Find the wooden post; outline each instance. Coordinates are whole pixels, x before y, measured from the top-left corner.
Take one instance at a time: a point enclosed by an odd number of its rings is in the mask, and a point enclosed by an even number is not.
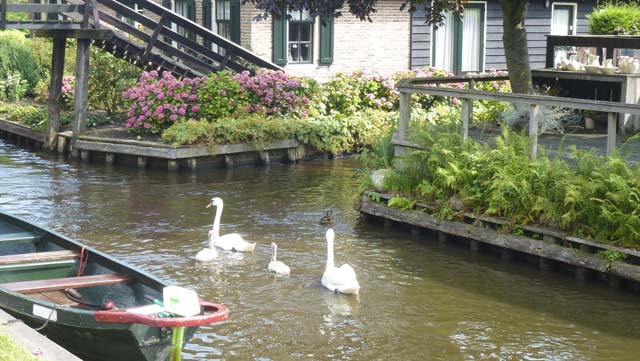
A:
[[[177,171],[179,167],[178,162],[176,159],[169,159],[167,164],[169,172],[170,171]]]
[[[446,245],[447,241],[447,234],[442,232],[438,232],[438,241],[440,245]]]
[[[468,137],[469,124],[472,123],[473,107],[473,99],[462,98],[461,118],[462,122],[461,123],[461,133],[463,141],[466,141]],[[475,80],[471,79],[468,86],[469,90],[474,90],[475,86]]]
[[[259,154],[260,161],[265,165],[269,165],[270,161],[270,156],[268,151],[260,151]]]
[[[48,150],[55,151],[58,134],[60,129],[60,115],[62,104],[62,87],[64,68],[64,64],[66,44],[66,38],[53,38],[53,46],[51,72],[49,90],[48,120],[47,129],[45,136],[45,145]]]
[[[105,153],[105,164],[108,165],[113,165],[115,162],[115,154],[113,153]]]
[[[616,133],[617,129],[616,120],[616,114],[609,112],[608,114],[607,137],[607,141],[606,156],[610,156],[614,153],[616,146]]]
[[[80,157],[83,162],[88,162],[90,159],[90,151],[88,150],[83,150],[85,149],[81,150],[80,151]]]
[[[57,140],[57,153],[61,154],[65,154],[67,146],[67,138],[65,137],[58,137]]]
[[[90,52],[90,39],[77,39],[76,73],[76,84],[74,100],[74,117],[73,128],[72,149],[76,149],[76,143],[79,136],[85,132],[86,128],[85,119],[86,121],[88,93],[88,76]]]
[[[532,104],[530,109],[529,120],[529,135],[531,142],[531,160],[535,160],[537,157],[538,135],[538,119],[539,105],[534,105]]]
[[[232,168],[234,167],[234,163],[233,159],[230,155],[226,154],[228,155],[224,155],[224,159],[225,167],[228,168]]]
[[[187,162],[188,166],[188,167],[190,170],[195,171],[197,168],[197,158],[193,157],[194,158],[189,158]]]
[[[142,169],[146,168],[147,164],[147,157],[142,156],[138,156],[137,160],[137,164],[138,168]]]
[[[398,127],[398,135],[397,139],[401,141],[406,141],[408,138],[408,129],[411,116],[411,93],[405,92],[401,92],[399,96],[399,111],[400,111]]]
[[[471,105],[472,100],[464,98],[462,99],[461,114],[461,134],[463,141],[466,141],[468,137],[469,124],[471,121],[472,112]]]

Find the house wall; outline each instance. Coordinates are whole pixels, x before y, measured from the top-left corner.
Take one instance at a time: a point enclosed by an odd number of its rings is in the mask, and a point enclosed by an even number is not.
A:
[[[591,13],[596,4],[596,0],[581,0],[551,1],[548,8],[544,8],[545,0],[530,0],[528,8],[525,23],[526,24],[530,66],[534,69],[539,68],[544,68],[545,64],[546,40],[545,35],[550,34],[552,3],[577,3],[577,14],[576,35],[588,33],[585,14]],[[502,39],[503,31],[503,16],[498,0],[487,0],[486,31],[485,70],[492,69],[506,69],[506,63]],[[411,51],[411,68],[416,69],[431,65],[431,26],[426,25],[424,10],[419,10],[413,14],[412,20]]]
[[[351,72],[356,70],[365,69],[369,72],[388,74],[409,69],[410,49],[410,35],[411,15],[406,11],[399,11],[402,0],[391,0],[378,3],[376,13],[372,15],[372,22],[362,21],[348,13],[334,21],[334,56],[332,65],[319,65],[319,53],[317,45],[313,52],[314,64],[290,64],[284,67],[289,74],[309,76],[321,81],[339,72]],[[259,56],[272,60],[272,20],[255,21],[251,20],[259,13],[252,5],[248,4],[241,7],[241,45],[247,48]],[[319,44],[318,33],[318,24],[316,24],[314,44]]]

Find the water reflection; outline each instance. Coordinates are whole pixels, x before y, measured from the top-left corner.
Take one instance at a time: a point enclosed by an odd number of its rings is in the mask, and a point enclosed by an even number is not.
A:
[[[161,172],[60,162],[56,156],[29,153],[0,140],[0,209],[57,230],[152,273],[165,280],[197,290],[204,299],[223,302],[231,308],[231,317],[222,324],[203,327],[182,355],[187,360],[298,360],[513,360],[636,360],[640,347],[640,313],[636,295],[614,292],[601,285],[579,284],[566,275],[542,274],[528,265],[498,262],[491,255],[470,256],[466,250],[453,247],[439,247],[432,238],[411,238],[407,233],[361,222],[352,207],[357,185],[352,177],[356,164],[352,159],[264,167],[171,174]],[[334,209],[335,250],[336,264],[352,264],[362,287],[358,298],[330,293],[319,284],[326,262],[325,228],[317,223],[327,209]],[[207,233],[213,221],[213,211],[203,208],[214,195],[225,199],[221,225],[222,234],[236,232],[257,245],[254,253],[219,252],[218,259],[206,264],[195,263],[193,256],[207,244]],[[279,243],[279,259],[291,267],[290,277],[276,277],[267,271],[271,242]]]

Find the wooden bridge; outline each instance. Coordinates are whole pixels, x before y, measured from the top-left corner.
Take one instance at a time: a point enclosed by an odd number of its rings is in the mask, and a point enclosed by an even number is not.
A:
[[[137,11],[116,0],[63,0],[63,4],[11,3],[6,0],[0,0],[0,30],[19,29],[34,31],[36,36],[53,37],[53,51],[51,73],[48,129],[46,135],[46,145],[52,151],[55,147],[60,126],[61,95],[66,38],[77,38],[76,71],[76,86],[74,102],[74,116],[72,150],[79,134],[84,134],[88,92],[89,49],[92,44],[145,70],[169,71],[179,77],[189,77],[200,76],[226,69],[235,72],[249,71],[253,72],[258,68],[279,70],[283,69],[192,21],[150,0],[132,0],[137,6]],[[29,20],[12,20],[7,14],[27,13]]]

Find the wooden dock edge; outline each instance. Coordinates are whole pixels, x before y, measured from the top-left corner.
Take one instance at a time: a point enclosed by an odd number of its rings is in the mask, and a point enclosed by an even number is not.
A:
[[[71,155],[84,161],[90,161],[94,154],[98,154],[108,166],[117,163],[118,156],[135,157],[139,168],[146,168],[150,160],[159,160],[166,162],[168,170],[173,171],[183,168],[194,170],[202,163],[221,156],[224,161],[220,163],[227,167],[232,167],[236,164],[247,163],[246,156],[255,157],[255,163],[268,164],[279,159],[283,161],[296,162],[314,158],[322,154],[308,144],[302,144],[294,139],[279,140],[267,143],[250,143],[176,146],[148,141],[82,135],[78,137],[75,149],[70,149],[71,140],[73,136],[72,130],[58,133],[56,150],[60,154],[65,154],[71,151]],[[15,139],[19,145],[28,139],[38,146],[42,146],[45,140],[45,134],[20,124],[0,118],[0,132]]]
[[[368,194],[364,194],[356,207],[361,213],[381,218],[387,221],[392,221],[405,224],[410,226],[424,228],[443,233],[498,247],[504,249],[523,253],[539,257],[545,260],[552,260],[573,266],[577,268],[587,269],[637,282],[640,282],[640,266],[618,261],[608,264],[606,260],[596,255],[579,249],[529,237],[503,233],[488,227],[484,227],[459,221],[441,220],[424,212],[417,210],[403,210],[392,208],[371,199]],[[603,250],[609,245],[600,244]],[[592,245],[597,243],[591,241]]]

